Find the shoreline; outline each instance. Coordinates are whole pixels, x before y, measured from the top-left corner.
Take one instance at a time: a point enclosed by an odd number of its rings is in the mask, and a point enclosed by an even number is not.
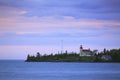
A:
[[[91,62],[79,61],[23,61],[26,62],[30,63],[28,62],[32,63],[30,62],[37,63],[45,63],[43,62],[48,63],[120,63],[120,62]]]

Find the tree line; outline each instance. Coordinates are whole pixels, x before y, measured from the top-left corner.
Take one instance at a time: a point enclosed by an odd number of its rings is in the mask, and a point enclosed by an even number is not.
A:
[[[28,54],[26,61],[27,62],[120,62],[120,49],[114,49],[108,50],[104,49],[102,52],[96,53],[92,56],[80,56],[79,53],[74,52],[68,53],[66,50],[64,53],[50,54],[46,55],[48,54],[41,55],[38,51],[36,55],[32,55],[34,56]],[[110,56],[111,58],[110,60],[109,58]],[[108,60],[107,58],[108,57]]]
[[[95,57],[95,62],[107,62],[105,61],[110,62],[120,62],[120,49],[115,49],[107,50],[104,48],[105,49],[101,52],[97,54],[95,54],[96,59]],[[111,59],[107,60],[102,59],[102,55],[103,56],[106,55],[109,57],[110,55]]]

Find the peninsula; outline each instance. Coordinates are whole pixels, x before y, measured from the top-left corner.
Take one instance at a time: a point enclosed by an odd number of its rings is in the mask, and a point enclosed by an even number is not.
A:
[[[47,54],[41,55],[38,51],[37,54],[32,56],[28,54],[26,61],[27,62],[120,62],[120,49],[115,49],[107,50],[104,48],[105,49],[101,52],[98,52],[97,54],[97,50],[90,51],[92,50],[88,49],[83,49],[82,45],[80,48],[80,53],[77,53],[73,52],[69,53],[66,51],[63,53],[49,54],[48,56]]]

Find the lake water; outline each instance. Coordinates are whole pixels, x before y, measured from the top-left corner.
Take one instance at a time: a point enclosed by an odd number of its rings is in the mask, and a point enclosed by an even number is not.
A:
[[[0,80],[120,80],[120,63],[83,63],[61,62],[26,62],[18,60],[1,60],[0,63]]]

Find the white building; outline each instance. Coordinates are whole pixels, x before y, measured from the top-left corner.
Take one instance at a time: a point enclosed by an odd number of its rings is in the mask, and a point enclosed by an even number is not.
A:
[[[83,49],[82,44],[80,47],[80,56],[93,56],[92,51],[89,49],[91,48],[87,49]]]

